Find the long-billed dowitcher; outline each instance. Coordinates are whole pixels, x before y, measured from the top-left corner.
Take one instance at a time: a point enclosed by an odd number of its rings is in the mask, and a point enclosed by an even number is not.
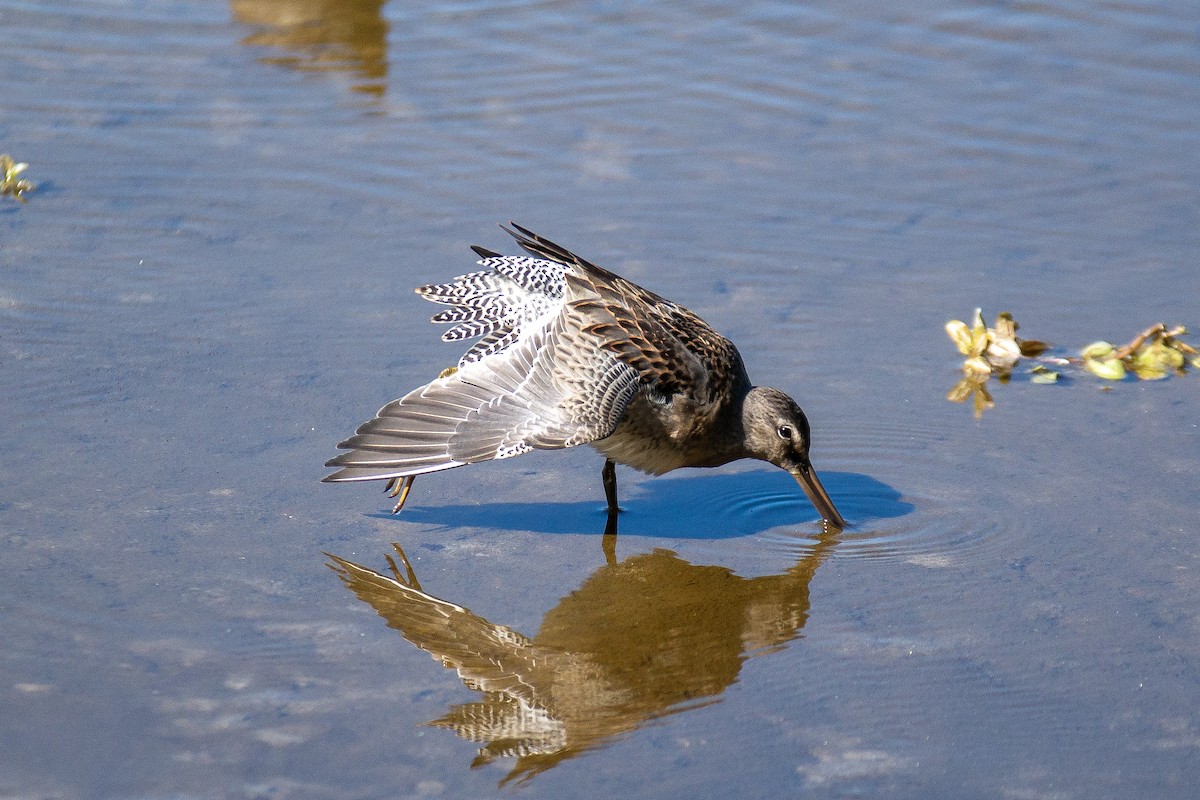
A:
[[[325,464],[340,469],[323,479],[331,482],[388,479],[403,501],[415,475],[531,452],[589,444],[607,458],[602,472],[612,532],[618,510],[614,462],[657,475],[682,467],[713,467],[746,457],[766,461],[792,474],[827,524],[841,528],[846,525],[810,464],[810,424],[800,407],[783,391],[752,385],[737,348],[692,312],[583,259],[515,223],[506,231],[532,256],[507,256],[475,246],[483,270],[460,276],[449,283],[419,287],[417,294],[450,308],[433,316],[433,322],[454,324],[441,338],[448,341],[481,337],[461,358],[456,368],[387,405],[338,447],[347,450]]]

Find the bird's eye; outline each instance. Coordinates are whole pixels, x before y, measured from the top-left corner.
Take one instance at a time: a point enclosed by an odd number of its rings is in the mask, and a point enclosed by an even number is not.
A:
[[[785,440],[790,440],[793,432],[791,427],[786,425],[781,425],[777,430],[778,435]]]

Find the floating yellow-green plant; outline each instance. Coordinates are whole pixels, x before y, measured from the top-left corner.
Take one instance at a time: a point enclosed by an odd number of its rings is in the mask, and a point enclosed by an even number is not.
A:
[[[1019,326],[1009,311],[999,314],[994,328],[986,328],[981,309],[976,308],[970,326],[959,320],[952,320],[945,325],[946,332],[962,354],[967,357],[963,365],[964,372],[985,375],[993,374],[1007,375],[1022,357],[1035,357],[1048,349],[1048,344],[1035,340],[1022,340],[1015,336]]]
[[[1006,382],[1011,376],[1012,369],[1021,359],[1039,356],[1048,349],[1048,345],[1041,341],[1020,339],[1015,335],[1019,326],[1011,313],[1005,312],[998,315],[995,326],[991,328],[986,326],[981,309],[976,308],[970,325],[960,320],[952,320],[945,325],[945,331],[965,358],[962,365],[963,377],[947,395],[948,400],[961,403],[971,400],[976,417],[981,417],[984,411],[995,405],[986,385],[987,380],[994,374],[1001,382]],[[1051,373],[1051,378],[1042,373],[1036,382],[1052,382],[1057,380],[1057,373]]]
[[[1049,384],[1056,383],[1059,378],[1059,373],[1042,364],[1036,364],[1030,371],[1030,379],[1031,383],[1040,384]]]
[[[1081,350],[1082,366],[1096,376],[1109,380],[1119,381],[1126,377],[1126,372],[1123,361],[1116,356],[1116,348],[1110,343],[1103,341],[1096,341]]]
[[[1192,356],[1191,367],[1200,368],[1200,351],[1180,339],[1188,332],[1185,327],[1179,326],[1169,329],[1161,322],[1146,329],[1125,346],[1117,347],[1105,341],[1094,342],[1081,351],[1082,364],[1087,370],[1100,377],[1112,380],[1122,380],[1130,371],[1140,380],[1161,380],[1173,373],[1182,375],[1186,370],[1188,356]]]
[[[0,154],[0,196],[10,196],[22,203],[26,202],[24,194],[31,192],[36,188],[35,184],[23,178],[19,178],[20,174],[27,169],[29,165],[23,162],[15,162],[9,154]]]
[[[959,320],[948,321],[944,329],[965,358],[962,365],[963,377],[947,395],[949,401],[964,403],[970,398],[977,418],[995,404],[985,384],[993,374],[1003,383],[1011,378],[1013,370],[1023,358],[1035,362],[1027,373],[1032,384],[1049,384],[1059,382],[1061,367],[1079,367],[1096,376],[1111,381],[1121,381],[1130,373],[1142,380],[1161,380],[1172,374],[1184,374],[1188,364],[1200,370],[1200,352],[1180,339],[1188,332],[1182,325],[1168,329],[1162,322],[1149,327],[1127,344],[1119,347],[1105,341],[1097,341],[1082,349],[1078,358],[1043,355],[1050,347],[1043,342],[1016,338],[1017,324],[1010,313],[1000,313],[994,328],[986,328],[981,310],[976,309],[970,326]]]

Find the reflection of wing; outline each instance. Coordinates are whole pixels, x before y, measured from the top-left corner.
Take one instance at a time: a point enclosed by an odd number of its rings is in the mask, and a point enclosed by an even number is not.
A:
[[[499,758],[514,758],[518,761],[502,781],[502,785],[517,778],[520,783],[579,752],[567,744],[568,732],[566,724],[542,709],[529,706],[521,701],[500,693],[489,693],[482,701],[454,706],[444,717],[428,722],[430,726],[451,730],[464,740],[483,744],[472,764],[473,768],[484,766]]]
[[[536,691],[530,680],[539,665],[539,650],[524,636],[504,626],[495,625],[464,608],[431,596],[399,580],[385,576],[331,555],[333,569],[356,595],[375,609],[391,628],[398,630],[406,639],[448,667],[455,669],[464,683],[470,688],[486,692],[501,693],[534,704]]]
[[[538,645],[508,627],[495,625],[464,608],[424,593],[411,575],[408,581],[382,574],[331,555],[331,567],[359,598],[373,607],[393,630],[446,666],[455,669],[466,687],[486,693],[481,701],[455,706],[444,716],[428,724],[451,730],[466,740],[483,744],[473,766],[480,766],[502,757],[517,757],[517,762],[503,782],[527,779],[572,756],[596,746],[606,735],[635,726],[642,716],[627,724],[620,712],[628,694],[623,686],[613,686],[610,677],[577,655]]]
[[[451,730],[466,740],[484,744],[472,766],[481,766],[498,758],[515,756],[519,760],[505,780],[526,779],[585,748],[569,746],[569,723],[559,717],[552,704],[556,676],[571,676],[578,671],[569,655],[540,647],[508,627],[493,624],[462,607],[434,597],[396,577],[391,578],[331,555],[331,567],[360,599],[372,606],[391,628],[398,630],[407,640],[457,672],[466,687],[486,693],[483,701],[455,706],[443,717],[428,724]]]

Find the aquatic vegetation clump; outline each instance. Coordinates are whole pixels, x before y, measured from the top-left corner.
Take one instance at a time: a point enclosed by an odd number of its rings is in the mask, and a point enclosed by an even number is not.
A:
[[[1200,369],[1200,351],[1180,339],[1188,331],[1183,325],[1168,329],[1164,323],[1157,323],[1140,333],[1129,343],[1119,348],[1105,341],[1094,342],[1083,349],[1081,355],[1083,367],[1097,376],[1111,380],[1122,380],[1130,371],[1140,380],[1163,380],[1171,374],[1183,375],[1191,356],[1190,366]]]
[[[17,162],[8,154],[0,154],[0,196],[10,196],[22,203],[26,202],[24,195],[35,190],[37,186],[28,180],[18,177],[29,167],[27,163]]]
[[[995,405],[986,384],[993,374],[1002,382],[1009,381],[1013,368],[1024,358],[1035,358],[1045,352],[1050,346],[1038,340],[1024,340],[1015,336],[1019,326],[1010,312],[1003,312],[998,315],[995,326],[990,329],[985,325],[981,308],[976,308],[970,326],[959,320],[953,320],[945,324],[945,331],[965,358],[962,365],[963,377],[946,396],[949,401],[961,403],[972,400],[975,416],[980,418],[985,410]],[[1058,381],[1058,373],[1040,364],[1031,381],[1038,383],[1052,383]]]
[[[1023,360],[1031,363],[1026,373],[1031,383],[1040,384],[1058,383],[1064,368],[1077,368],[1109,381],[1122,381],[1130,374],[1141,380],[1161,380],[1172,374],[1184,375],[1189,365],[1200,370],[1200,351],[1181,340],[1188,330],[1182,326],[1168,328],[1163,322],[1148,327],[1126,345],[1118,347],[1106,341],[1096,341],[1082,349],[1078,357],[1047,355],[1050,346],[1042,341],[1016,338],[1018,326],[1010,312],[999,314],[994,328],[986,328],[981,309],[976,309],[970,326],[958,319],[946,323],[945,331],[965,358],[962,365],[963,377],[946,396],[949,401],[961,403],[971,400],[976,418],[995,404],[986,384],[993,375],[1002,383],[1010,381],[1014,370]]]

